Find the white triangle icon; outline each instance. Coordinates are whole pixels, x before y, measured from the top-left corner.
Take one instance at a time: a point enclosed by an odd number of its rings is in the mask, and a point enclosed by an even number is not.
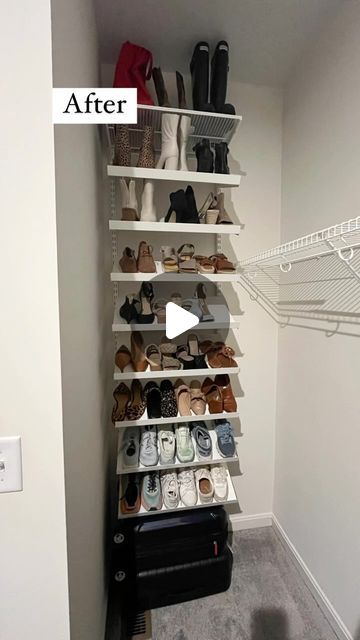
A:
[[[193,314],[185,310],[180,306],[174,303],[170,302],[166,304],[166,336],[168,339],[172,339],[194,327],[199,323],[199,318]]]

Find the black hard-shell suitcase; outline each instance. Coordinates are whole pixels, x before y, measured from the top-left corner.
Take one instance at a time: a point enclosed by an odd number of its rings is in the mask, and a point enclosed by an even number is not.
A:
[[[127,603],[129,607],[151,609],[191,600],[225,591],[230,587],[233,561],[232,552],[226,544],[221,555],[201,560],[143,571],[134,574],[130,568],[126,572],[120,568],[113,574],[113,578],[120,588],[118,592],[123,603]]]
[[[119,521],[114,535],[113,560],[114,565],[130,566],[138,572],[211,558],[215,558],[221,555],[225,547],[228,536],[228,517],[222,506],[183,512],[129,519]]]

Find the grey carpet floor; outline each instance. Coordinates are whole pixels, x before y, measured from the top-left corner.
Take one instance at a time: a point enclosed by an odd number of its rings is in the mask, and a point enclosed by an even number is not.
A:
[[[234,533],[233,540],[234,565],[232,583],[229,590],[225,593],[178,605],[157,609],[152,612],[152,640],[338,640],[301,577],[289,554],[279,540],[272,528],[263,528]]]

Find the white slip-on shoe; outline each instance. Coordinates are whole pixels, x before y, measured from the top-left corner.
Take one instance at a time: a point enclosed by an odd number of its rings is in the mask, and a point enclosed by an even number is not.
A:
[[[180,498],[183,504],[188,507],[192,507],[196,505],[198,499],[195,481],[194,473],[192,469],[183,469],[178,473],[178,477]]]
[[[221,465],[216,465],[211,468],[211,477],[213,482],[214,488],[214,497],[217,502],[222,502],[227,500],[228,492],[228,486],[226,468]]]
[[[177,476],[176,472],[162,471],[160,477],[162,492],[162,497],[164,505],[168,509],[175,509],[178,507],[180,498],[179,493],[179,488]]]
[[[174,464],[175,460],[175,435],[173,429],[171,425],[158,428],[158,438],[160,458],[160,464],[163,465]]]
[[[175,431],[176,435],[176,442],[177,456],[178,460],[182,463],[192,462],[195,456],[195,452],[193,443],[190,432],[189,426],[185,424],[180,424],[182,425],[177,426]]]
[[[210,472],[208,468],[201,468],[196,470],[195,474],[196,484],[197,489],[200,500],[200,502],[204,504],[213,502],[214,490],[214,486],[212,478]]]
[[[141,431],[140,444],[140,462],[145,466],[153,466],[157,465],[158,461],[158,457],[157,432],[156,426],[149,425],[142,427]]]
[[[128,427],[125,431],[122,442],[122,448],[123,454],[122,454],[124,466],[128,468],[129,467],[134,467],[138,466],[139,458],[139,432],[138,428],[134,427]]]

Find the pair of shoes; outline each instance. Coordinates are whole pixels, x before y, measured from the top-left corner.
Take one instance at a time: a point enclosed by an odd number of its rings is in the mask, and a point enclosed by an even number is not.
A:
[[[232,389],[229,376],[227,374],[215,375],[214,381],[208,377],[203,382],[201,389],[206,399],[209,409],[210,414],[226,412],[235,412],[237,409],[237,404]]]
[[[112,423],[124,421],[125,419],[134,420],[138,420],[143,414],[145,410],[145,405],[141,383],[137,380],[133,380],[130,389],[123,383],[119,384],[114,391],[113,395],[115,402],[112,412]]]
[[[185,114],[180,116],[176,113],[163,113],[161,123],[161,152],[156,167],[162,169],[188,171],[186,152],[188,139],[192,131],[191,121],[191,117]],[[170,107],[168,95],[160,68],[153,68],[153,78],[159,106],[166,107]],[[185,89],[182,75],[177,70],[176,75],[178,98],[178,104],[180,109],[186,109]]]
[[[210,97],[209,94],[209,44],[206,42],[200,42],[196,44],[190,64],[190,70],[192,78],[192,86],[193,106],[194,110],[218,112],[234,115],[236,110],[232,104],[226,104],[227,78],[229,67],[229,47],[227,41],[220,41],[217,45],[211,61],[211,78]]]
[[[192,188],[189,184],[184,192],[182,188],[170,194],[170,206],[164,220],[166,222],[188,223],[195,224],[199,223],[199,218],[194,193]]]
[[[130,474],[124,478],[124,482],[125,490],[120,499],[120,509],[123,514],[135,514],[139,512],[141,504],[146,511],[153,511],[160,510],[162,506],[162,497],[160,484],[159,473],[155,471],[144,474]]]
[[[125,301],[121,306],[119,310],[119,315],[128,323],[150,324],[154,322],[155,316],[152,309],[152,301],[154,297],[153,288],[151,282],[143,282],[138,295],[130,294],[125,297]]]
[[[194,471],[191,469],[181,469],[178,474],[176,471],[162,471],[160,476],[163,500],[164,506],[168,509],[175,509],[180,505],[180,501],[185,507],[192,507],[196,505],[198,500],[198,496],[196,487]]]
[[[134,179],[130,179],[128,184],[124,178],[120,178],[121,208],[121,220],[132,221],[157,221],[156,211],[154,204],[154,181],[145,179],[141,198],[141,211],[139,217],[138,204],[136,193],[136,184]]]
[[[229,368],[238,366],[236,360],[234,360],[235,353],[234,349],[228,346],[222,341],[213,342],[207,339],[203,344],[200,344],[200,349],[205,355],[205,362],[209,368]]]
[[[161,370],[161,362],[157,363],[154,358],[154,353],[150,362],[146,354],[148,348],[145,350],[143,338],[141,333],[137,331],[132,331],[130,341],[130,351],[126,345],[121,345],[117,350],[115,357],[115,365],[119,368],[121,372],[130,371],[143,372],[147,370],[149,362],[152,366],[151,370]]]
[[[180,416],[201,415],[205,415],[207,403],[205,396],[201,388],[201,383],[197,380],[191,381],[190,385],[185,384],[182,379],[178,379],[175,384],[175,393],[178,409]]]
[[[131,166],[131,154],[130,131],[128,125],[117,125],[115,131],[115,143],[113,164],[119,166]],[[150,168],[155,168],[154,133],[153,126],[147,125],[144,128],[142,145],[140,151],[137,164],[137,167]]]
[[[210,144],[209,139],[204,138],[192,148],[196,155],[197,161],[197,171],[200,172],[226,174],[230,173],[227,157],[228,157],[229,149],[226,142],[214,143],[214,152]]]
[[[224,193],[220,191],[215,196],[211,191],[208,195],[198,213],[200,223],[211,224],[233,224],[231,219],[225,208],[224,201]]]
[[[135,253],[131,248],[127,247],[124,249],[123,254],[119,261],[120,270],[124,273],[134,273],[138,272],[147,273],[151,273],[156,272],[156,266],[152,254],[153,248],[144,241],[141,241],[138,248],[138,256],[136,260]]]

